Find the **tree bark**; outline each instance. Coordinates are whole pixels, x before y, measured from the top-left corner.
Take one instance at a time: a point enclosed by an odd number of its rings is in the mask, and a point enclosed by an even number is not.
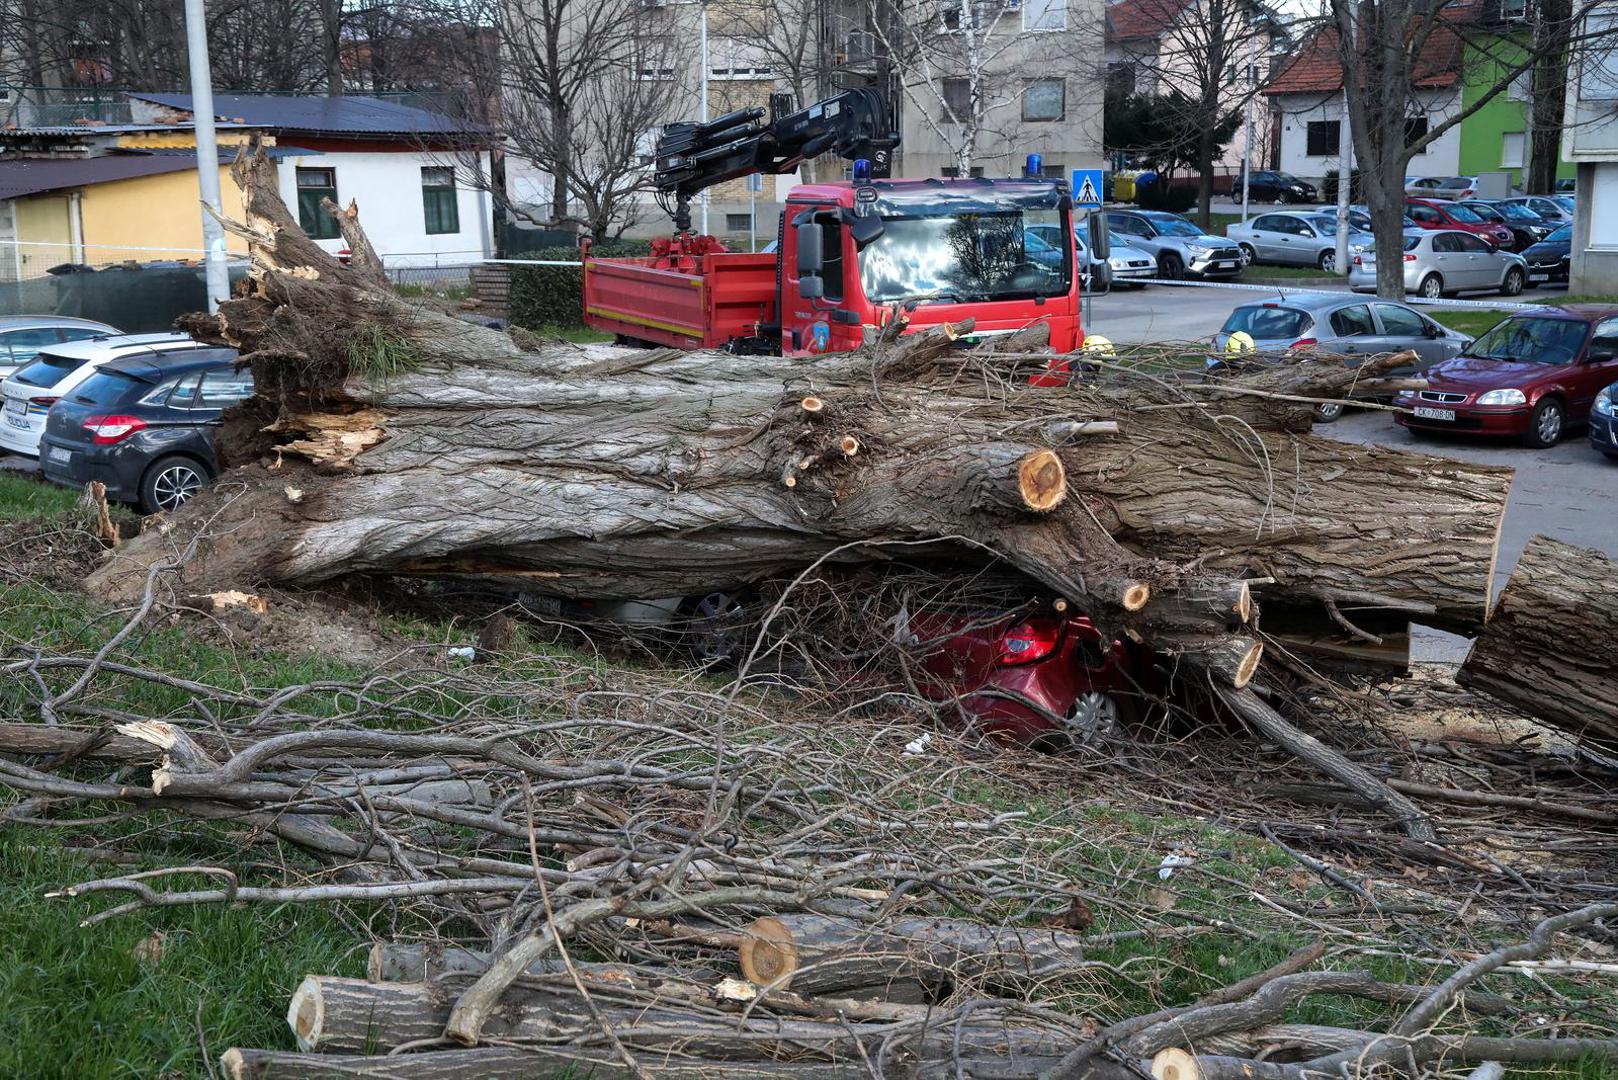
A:
[[[1618,749],[1618,694],[1615,689],[1612,643],[1618,636],[1618,564],[1595,550],[1578,548],[1540,535],[1529,542],[1496,607],[1456,677],[1461,684],[1482,691],[1572,735]]]

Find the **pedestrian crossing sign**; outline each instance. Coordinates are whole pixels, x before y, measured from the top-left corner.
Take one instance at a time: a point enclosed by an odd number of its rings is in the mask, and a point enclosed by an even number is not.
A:
[[[1080,209],[1099,209],[1102,205],[1103,169],[1074,169],[1072,175],[1073,207]]]

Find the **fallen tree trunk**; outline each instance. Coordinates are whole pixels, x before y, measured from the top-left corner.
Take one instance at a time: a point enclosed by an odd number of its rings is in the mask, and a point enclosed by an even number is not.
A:
[[[1612,643],[1618,639],[1618,564],[1597,551],[1579,548],[1538,535],[1528,543],[1494,611],[1474,643],[1456,678],[1461,684],[1485,692],[1552,726],[1611,748],[1618,748],[1618,695],[1615,691]]]
[[[1222,599],[1243,578],[1268,579],[1262,592],[1305,603],[1350,602],[1469,630],[1483,615],[1510,472],[1293,434],[1300,398],[1338,397],[1406,358],[1369,358],[1359,369],[1326,362],[1251,370],[1194,394],[1167,380],[1102,369],[1064,385],[1030,385],[1014,350],[1040,348],[1039,334],[1000,340],[994,353],[961,350],[947,324],[900,337],[901,317],[854,354],[803,359],[538,344],[408,305],[379,284],[370,266],[341,266],[304,238],[278,197],[275,167],[259,153],[236,162],[255,270],[249,294],[187,324],[199,336],[238,347],[254,371],[258,396],[233,413],[219,436],[223,458],[243,468],[178,516],[218,537],[178,574],[187,594],[264,583],[310,586],[354,573],[455,576],[573,597],[679,597],[790,575],[818,560],[873,561],[894,543],[971,563],[1002,559],[1116,633],[1127,633],[1235,688],[1250,679],[1262,652],[1244,626],[1252,611]],[[136,589],[170,542],[156,531],[133,541],[92,583],[112,594]],[[360,230],[351,207],[341,219],[345,233]]]

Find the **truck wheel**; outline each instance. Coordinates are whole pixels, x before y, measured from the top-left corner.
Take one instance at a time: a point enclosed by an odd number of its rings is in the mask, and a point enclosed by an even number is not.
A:
[[[1162,255],[1159,260],[1159,275],[1168,280],[1183,280],[1185,276],[1185,266],[1183,260],[1176,254],[1169,252]]]
[[[148,468],[141,481],[139,492],[140,509],[147,514],[171,511],[190,499],[210,481],[207,471],[194,459],[179,455],[171,455],[160,459]]]
[[[1540,401],[1531,415],[1528,426],[1522,437],[1524,445],[1531,448],[1542,449],[1553,447],[1560,439],[1566,427],[1565,408],[1558,398],[1547,396]]]

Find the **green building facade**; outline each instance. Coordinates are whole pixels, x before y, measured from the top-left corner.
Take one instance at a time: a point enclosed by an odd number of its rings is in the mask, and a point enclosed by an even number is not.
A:
[[[1486,172],[1509,172],[1514,187],[1520,187],[1529,150],[1527,145],[1529,77],[1525,77],[1495,97],[1461,122],[1458,164],[1460,175],[1473,176]],[[1469,109],[1508,73],[1512,57],[1508,41],[1498,41],[1491,50],[1492,57],[1469,47],[1462,65],[1461,109]],[[1575,166],[1564,158],[1559,158],[1557,172],[1559,179],[1575,176]]]

